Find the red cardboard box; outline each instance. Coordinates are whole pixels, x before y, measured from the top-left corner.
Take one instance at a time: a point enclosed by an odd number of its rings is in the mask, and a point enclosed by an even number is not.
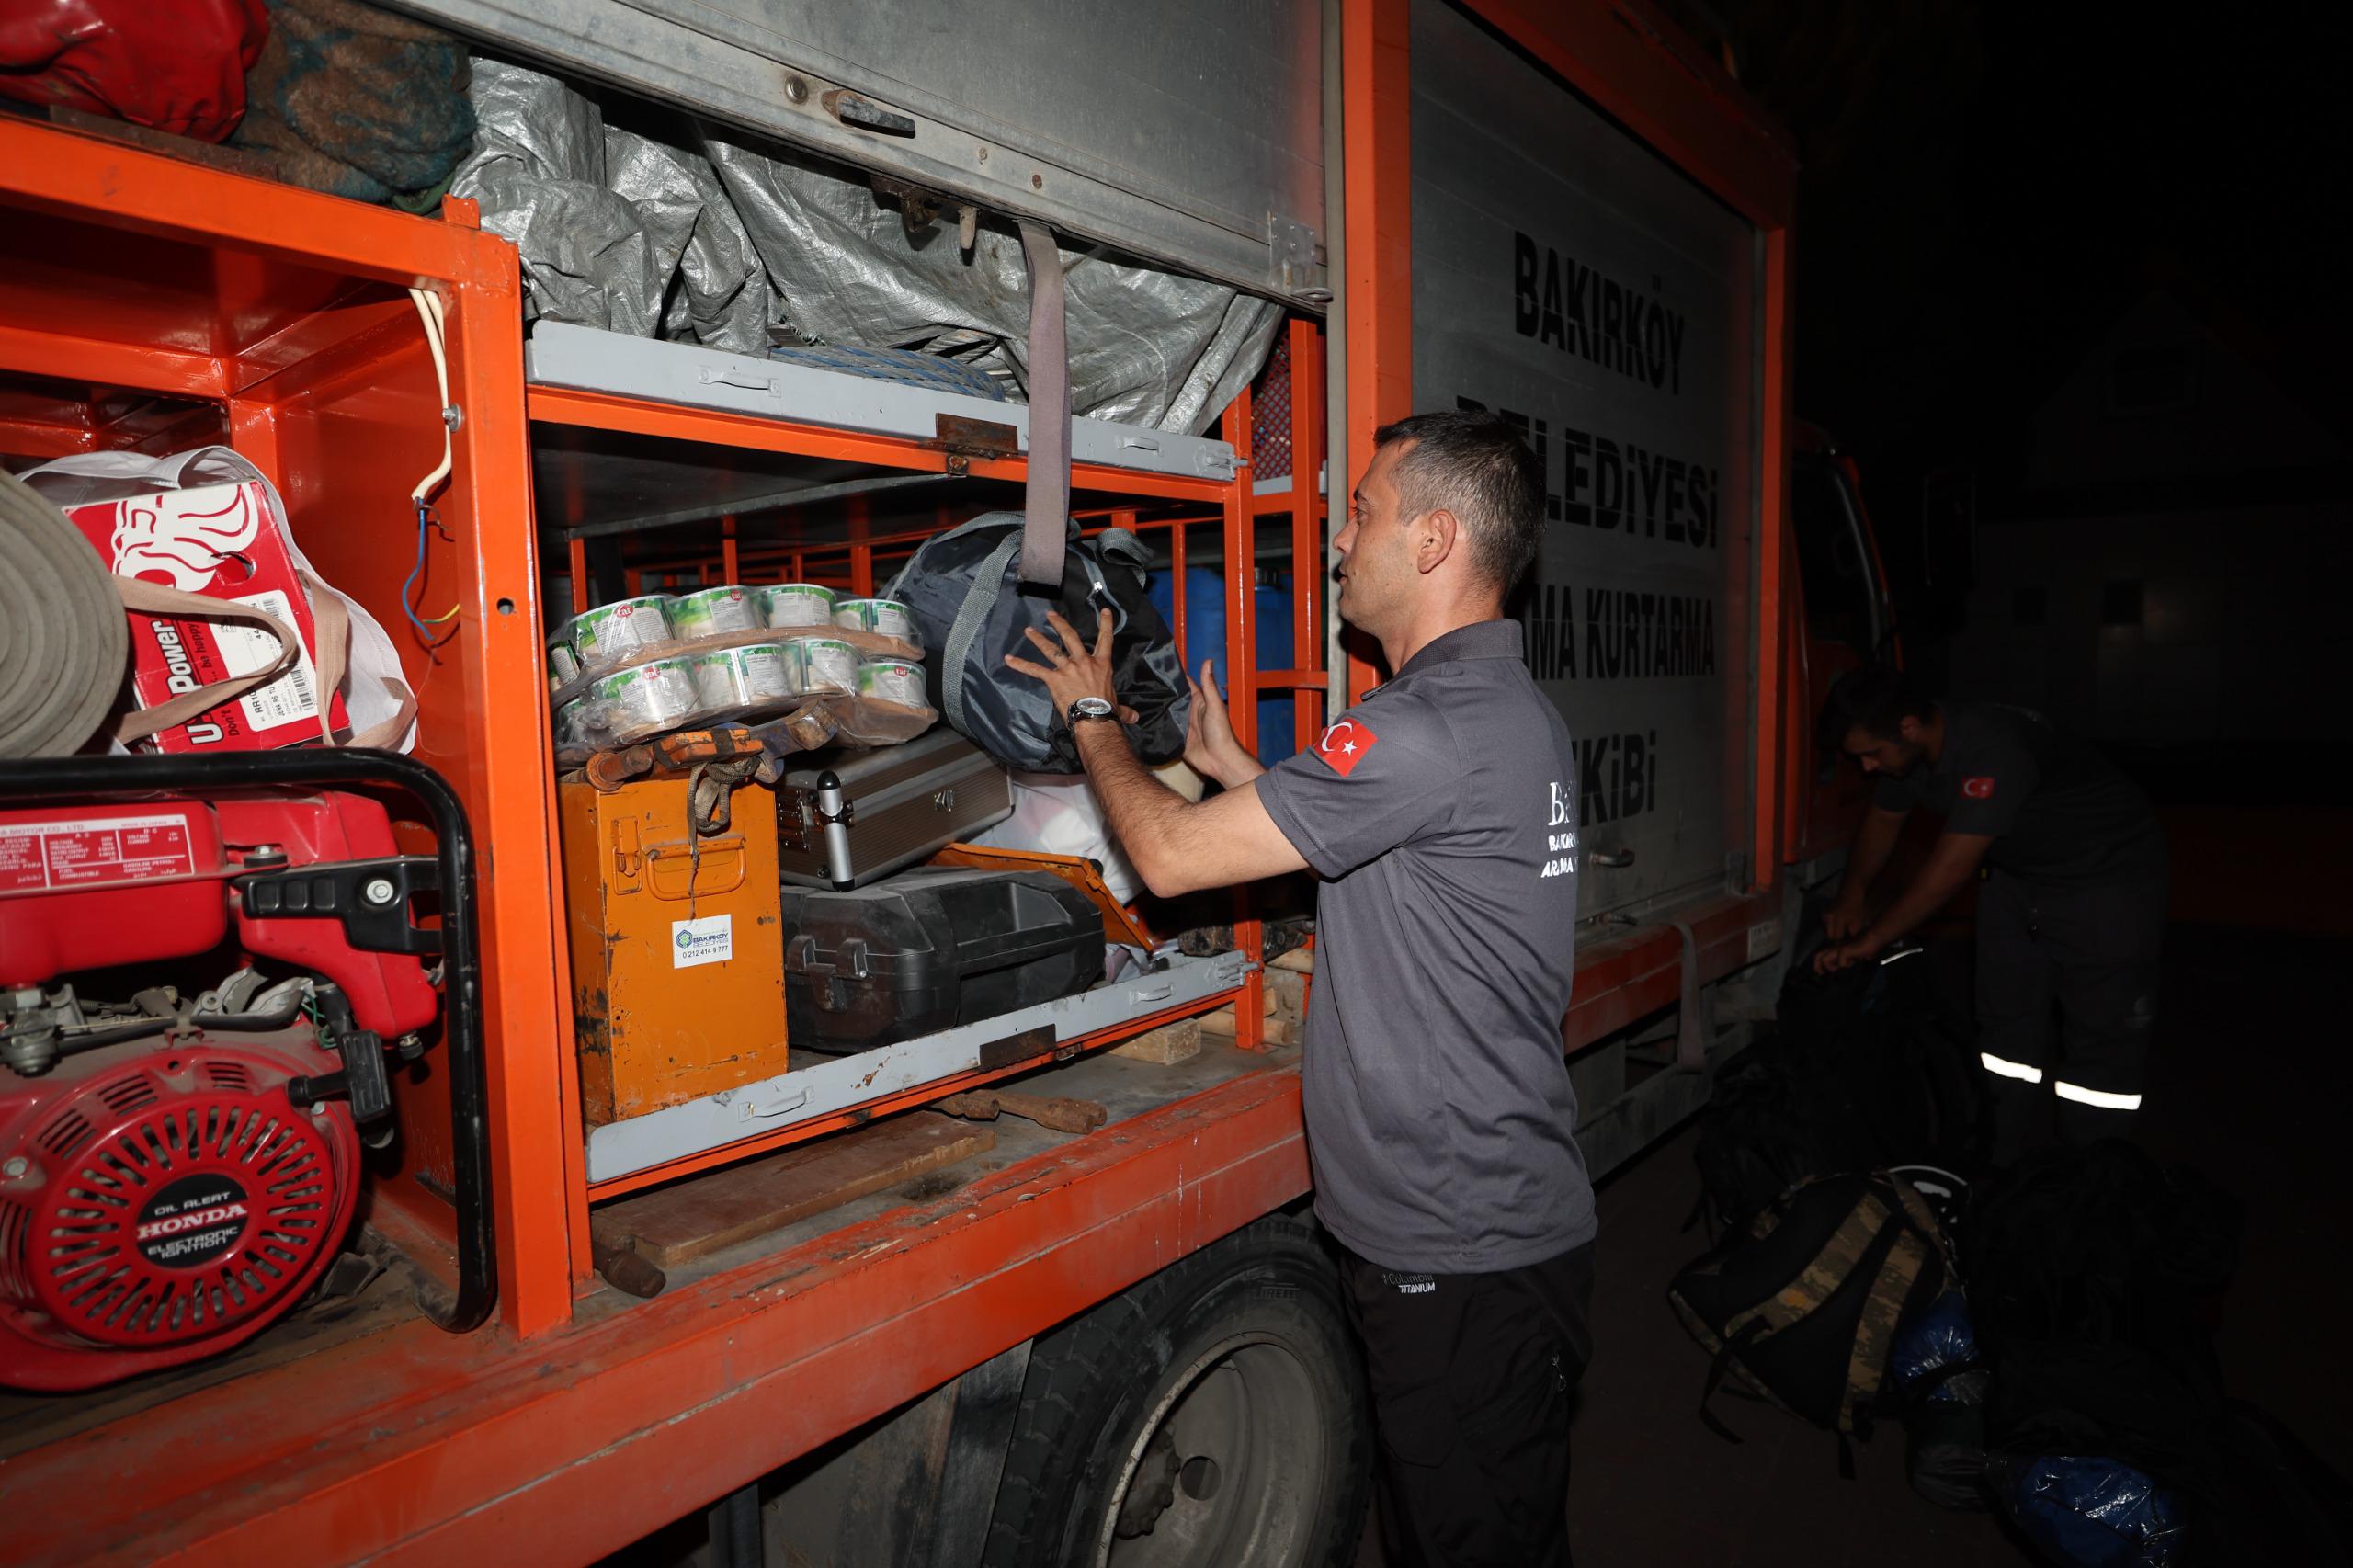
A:
[[[145,745],[166,753],[278,748],[321,741],[315,664],[316,633],[311,605],[262,483],[248,483],[198,487],[65,507],[113,573],[263,609],[293,627],[303,643],[297,662],[275,680],[151,737]],[[222,679],[265,668],[278,654],[277,641],[267,630],[244,623],[131,614],[133,694],[142,709]],[[339,730],[349,726],[341,697],[330,693],[332,723]]]

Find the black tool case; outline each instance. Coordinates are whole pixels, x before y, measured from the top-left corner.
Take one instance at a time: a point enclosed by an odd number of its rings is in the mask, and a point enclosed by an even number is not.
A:
[[[777,790],[779,833],[779,877],[788,885],[841,889],[862,885],[925,858],[949,843],[970,838],[1010,815],[1013,805],[1008,770],[950,729],[938,726],[905,744],[832,755],[820,753],[787,770]]]
[[[942,869],[911,871],[874,886],[843,891],[782,890],[789,1039],[796,1048],[859,1051],[934,1032],[1083,992],[1102,979],[1106,949],[1102,916],[1085,892],[1050,873]]]

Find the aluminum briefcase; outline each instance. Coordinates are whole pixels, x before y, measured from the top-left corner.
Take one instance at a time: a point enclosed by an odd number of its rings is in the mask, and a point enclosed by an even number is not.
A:
[[[1013,805],[1008,770],[943,724],[911,742],[869,751],[816,753],[787,772],[777,787],[779,875],[782,882],[807,887],[843,889],[859,886],[923,859],[949,843],[972,836],[1011,815]]]

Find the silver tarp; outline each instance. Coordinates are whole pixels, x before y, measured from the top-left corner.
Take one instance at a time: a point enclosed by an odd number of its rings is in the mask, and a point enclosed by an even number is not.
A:
[[[1009,224],[983,223],[969,256],[960,248],[953,206],[916,233],[864,183],[808,163],[766,156],[691,131],[678,146],[608,125],[596,104],[551,77],[478,57],[471,87],[481,131],[453,189],[480,202],[483,225],[517,244],[537,317],[758,354],[772,343],[813,342],[949,355],[992,374],[1017,399],[1027,382],[1028,284],[1019,242]],[[1063,249],[1074,411],[1084,415],[1199,435],[1266,362],[1281,309],[1229,287]]]

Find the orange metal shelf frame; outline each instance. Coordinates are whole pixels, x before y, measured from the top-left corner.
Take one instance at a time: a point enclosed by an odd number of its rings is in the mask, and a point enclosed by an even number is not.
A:
[[[497,876],[516,848],[544,868],[551,819],[529,426],[559,424],[919,472],[941,472],[947,457],[913,442],[522,383],[517,266],[506,242],[477,233],[462,202],[441,223],[357,206],[41,127],[0,124],[0,200],[52,222],[17,225],[8,277],[0,280],[0,369],[220,403],[233,443],[278,482],[303,544],[331,580],[363,597],[392,629],[425,709],[419,752],[457,781],[485,844],[484,918],[504,1319],[525,1336],[560,1327],[588,1269],[576,1068],[571,1051],[560,887],[553,878]],[[415,549],[404,489],[430,462],[441,426],[404,289],[432,286],[448,303],[453,392],[462,414],[453,480],[437,503],[449,537],[431,539],[424,596],[460,606],[452,632],[432,647],[408,633],[392,601]],[[1224,431],[1245,464],[1228,483],[1077,465],[1077,493],[1213,507],[1232,546],[1244,543],[1256,515],[1248,486],[1247,403],[1227,413]],[[402,1172],[432,1185],[446,1156],[429,1125],[445,1102],[430,1084],[402,1108],[419,1133]],[[1258,690],[1245,586],[1225,650],[1237,694]],[[911,543],[920,533],[858,540],[847,548],[851,583],[871,591],[876,544]],[[1259,1043],[1259,983],[1255,974],[1236,997],[1245,1045]],[[765,1150],[775,1137],[665,1169],[665,1176]],[[974,460],[974,477],[1018,482],[1021,460]],[[1245,908],[1236,937],[1247,949],[1258,937]],[[429,1202],[408,1228],[436,1231]]]
[[[450,202],[446,222],[424,220],[207,169],[72,132],[0,119],[0,370],[211,402],[222,409],[233,443],[269,473],[286,496],[297,534],[324,575],[370,603],[388,622],[426,708],[417,753],[452,779],[483,845],[483,919],[486,1043],[502,1318],[511,1330],[540,1332],[570,1316],[566,1173],[578,1159],[578,1131],[558,1121],[553,915],[535,878],[495,874],[518,846],[542,858],[552,815],[542,693],[517,673],[540,666],[530,536],[529,476],[522,404],[519,277],[511,246],[473,228],[470,203]],[[460,608],[454,636],[434,650],[405,635],[392,598],[416,549],[407,489],[439,454],[439,403],[406,289],[430,287],[447,304],[451,398],[465,414],[439,512],[463,550],[437,540],[428,590]],[[438,1083],[403,1104],[415,1157],[429,1167],[448,1112]],[[438,1199],[404,1180],[387,1190],[430,1221]]]
[[[534,424],[569,425],[683,441],[919,472],[945,472],[947,454],[907,439],[650,402],[619,395],[537,387],[529,391],[526,406]],[[1225,665],[1233,673],[1238,737],[1254,746],[1256,692],[1309,687],[1321,676],[1283,671],[1284,680],[1262,682],[1256,669],[1251,581],[1257,508],[1250,493],[1250,398],[1246,391],[1224,414],[1221,435],[1235,447],[1239,463],[1231,482],[1190,480],[1089,464],[1074,465],[1073,491],[1164,502],[1207,504],[1218,509],[1199,522],[1219,522],[1224,530],[1230,596],[1242,613],[1229,614]],[[585,1203],[761,1153],[1035,1065],[1029,1061],[996,1072],[970,1074],[587,1188],[575,1203],[573,1224],[575,1269],[585,1278]],[[852,498],[847,540],[794,545],[788,527],[763,551],[790,551],[790,575],[844,576],[861,594],[874,591],[878,553],[902,554],[932,531],[891,525],[870,532],[858,499]],[[1080,1050],[1114,1043],[1167,1021],[1233,1000],[1237,1010],[1237,1045],[1255,1050],[1263,1044],[1263,979],[1254,971],[1240,987],[1188,1008],[1142,1017],[1073,1043]],[[1297,603],[1294,644],[1312,659],[1320,649],[1319,596],[1311,590]],[[1245,893],[1237,895],[1235,942],[1245,952],[1257,952],[1263,929]],[[1027,475],[1025,460],[972,460],[967,471],[974,478],[1018,482]],[[1320,410],[1312,403],[1295,415],[1297,450],[1320,451]],[[1109,512],[1120,524],[1170,528],[1180,569],[1185,518],[1136,522],[1131,506]],[[1312,514],[1298,526],[1312,540],[1304,553],[1320,581],[1321,539]],[[719,561],[742,562],[742,531],[722,527]],[[586,608],[585,559],[575,547],[572,562],[575,608]],[[1320,353],[1320,338],[1311,323],[1294,324],[1295,340]],[[577,1102],[576,1069],[565,1062],[563,1096],[568,1109]],[[552,896],[562,898],[560,869],[550,868]],[[1176,635],[1185,641],[1180,577]],[[680,568],[694,561],[692,551],[679,551]]]

